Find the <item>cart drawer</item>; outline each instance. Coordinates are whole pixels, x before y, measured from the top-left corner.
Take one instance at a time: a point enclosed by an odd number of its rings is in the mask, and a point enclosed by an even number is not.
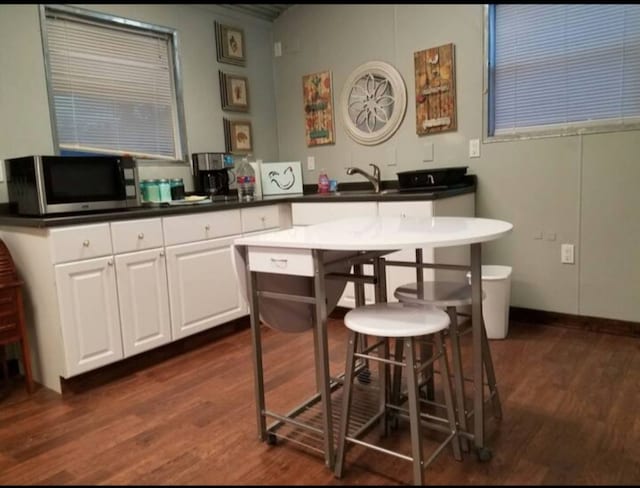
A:
[[[264,247],[249,247],[248,254],[249,264],[251,271],[302,276],[314,276],[313,258],[310,249],[287,249]]]

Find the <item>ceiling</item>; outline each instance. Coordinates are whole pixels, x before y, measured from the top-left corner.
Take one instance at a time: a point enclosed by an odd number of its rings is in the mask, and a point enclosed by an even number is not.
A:
[[[282,12],[292,6],[291,4],[219,4],[222,6],[233,11],[242,13],[273,22]]]

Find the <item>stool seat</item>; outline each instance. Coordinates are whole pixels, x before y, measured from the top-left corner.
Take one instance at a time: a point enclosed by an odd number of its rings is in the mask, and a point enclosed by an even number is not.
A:
[[[449,316],[442,310],[435,308],[405,306],[401,303],[379,303],[356,308],[348,312],[344,318],[345,325],[350,329],[359,333],[381,337],[413,337],[427,335],[447,329],[450,322]]]
[[[419,283],[416,282],[402,285],[394,291],[394,297],[400,301],[405,303],[425,305],[424,304],[446,307],[455,307],[469,305],[472,303],[471,287],[468,283],[462,282],[440,281],[434,282],[427,281]],[[483,290],[483,301],[486,297],[486,294]]]

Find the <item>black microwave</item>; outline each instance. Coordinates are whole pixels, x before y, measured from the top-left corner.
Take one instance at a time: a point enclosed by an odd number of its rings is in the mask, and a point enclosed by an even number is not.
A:
[[[4,160],[10,211],[21,215],[45,215],[52,214],[126,208],[140,205],[138,172],[136,162],[133,158],[120,156],[29,156]]]

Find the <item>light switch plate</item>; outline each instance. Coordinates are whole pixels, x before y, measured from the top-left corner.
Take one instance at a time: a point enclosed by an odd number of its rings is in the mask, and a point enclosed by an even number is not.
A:
[[[282,43],[278,41],[274,43],[274,57],[281,57],[282,55]]]
[[[433,157],[434,147],[432,142],[424,142],[423,147],[423,156],[422,158],[423,162],[429,162],[433,161]]]
[[[396,147],[394,146],[390,146],[386,148],[386,163],[388,167],[396,166]]]
[[[472,158],[480,157],[480,143],[479,139],[472,139],[470,140],[469,141],[469,157]]]
[[[308,156],[307,159],[307,170],[311,171],[315,170],[315,157],[313,156]]]
[[[1,158],[0,160],[0,182],[3,182],[4,180],[4,162]]]

